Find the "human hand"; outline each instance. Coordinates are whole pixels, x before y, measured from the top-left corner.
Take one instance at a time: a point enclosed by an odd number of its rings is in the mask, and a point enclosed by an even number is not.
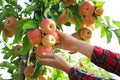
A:
[[[41,58],[36,55],[36,57],[42,65],[50,66],[51,67],[59,69],[67,73],[68,73],[71,67],[71,66],[68,62],[64,61],[66,60],[62,58],[64,57],[54,54],[43,53],[43,55],[47,58]]]
[[[77,43],[78,41],[79,40],[74,37],[68,34],[66,34],[62,32],[61,33],[58,29],[57,32],[60,38],[60,42],[55,45],[56,47],[57,48],[58,48],[71,51],[76,51],[77,47],[76,49],[76,44],[79,44]]]

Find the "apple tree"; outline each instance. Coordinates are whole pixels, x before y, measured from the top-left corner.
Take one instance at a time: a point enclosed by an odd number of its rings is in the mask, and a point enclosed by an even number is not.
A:
[[[78,39],[89,42],[95,29],[100,28],[101,30],[101,38],[106,37],[107,43],[110,43],[112,38],[112,34],[115,34],[117,38],[119,43],[120,43],[120,21],[112,20],[109,16],[105,16],[103,15],[104,11],[103,5],[104,7],[105,2],[102,0],[103,1],[97,0],[45,0],[0,0],[0,32],[1,36],[0,40],[0,44],[3,44],[1,51],[4,61],[0,63],[0,68],[3,69],[7,69],[7,72],[11,74],[11,79],[14,80],[26,80],[24,79],[31,80],[69,80],[67,75],[64,72],[57,69],[54,69],[50,67],[41,65],[38,61],[35,56],[37,53],[40,57],[44,58],[44,57],[41,53],[45,51],[52,54],[53,53],[58,54],[64,57],[71,64],[79,66],[88,71],[90,71],[101,75],[107,77],[112,77],[109,73],[102,69],[97,67],[93,64],[92,64],[88,58],[84,57],[79,57],[76,61],[76,56],[77,52],[67,52],[63,50],[57,49],[54,45],[59,41],[59,37],[57,33],[56,34],[56,29],[61,30],[59,31],[64,31],[63,26],[70,27],[74,27],[75,31],[75,32],[71,33],[71,35]],[[48,27],[52,29],[51,32],[48,28]],[[22,5],[19,3],[23,3]],[[45,48],[43,47],[47,47],[47,49]],[[45,37],[44,39],[42,38]]]

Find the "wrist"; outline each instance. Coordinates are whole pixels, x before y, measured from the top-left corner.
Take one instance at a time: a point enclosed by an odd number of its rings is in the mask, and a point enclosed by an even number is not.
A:
[[[66,73],[69,74],[70,69],[73,67],[73,65],[72,67],[69,63],[68,65],[65,66],[65,64],[62,70]]]

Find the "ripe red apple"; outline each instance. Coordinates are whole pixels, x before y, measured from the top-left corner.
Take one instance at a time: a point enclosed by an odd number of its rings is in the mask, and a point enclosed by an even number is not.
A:
[[[33,73],[35,68],[32,66],[27,66],[24,70],[24,74],[26,77],[30,77]]]
[[[41,29],[41,30],[43,33],[48,34],[53,32],[56,31],[57,27],[56,29],[56,24],[52,19],[48,18],[47,18],[43,20],[42,21],[40,25]]]
[[[95,17],[91,15],[89,16],[85,16],[82,18],[83,22],[87,25],[86,26],[94,24],[95,20]]]
[[[95,10],[95,15],[97,16],[101,16],[102,15],[104,11],[103,7],[97,7]]]
[[[80,35],[83,40],[89,40],[92,36],[92,30],[88,27],[84,27],[86,28],[82,28],[80,31]]]
[[[28,35],[27,33],[28,38],[31,43],[31,44],[35,46],[40,44],[42,39],[42,34],[40,29],[37,28],[29,31],[28,30]]]
[[[93,2],[89,1],[85,1],[79,8],[79,12],[81,16],[81,13],[83,15],[87,15],[88,16],[93,14],[95,9],[95,6]]]
[[[75,5],[76,4],[76,0],[63,0],[64,5],[67,7],[72,6],[70,5]]]
[[[82,28],[86,27],[86,25],[82,19],[79,23],[80,28]]]
[[[50,34],[46,35],[42,38],[42,43],[45,47],[49,47],[54,45],[56,42],[56,40],[54,36],[52,35],[48,35]]]
[[[54,36],[56,41],[55,40],[56,44],[59,40],[59,37],[57,32],[56,31],[49,34]]]
[[[4,28],[9,31],[14,32],[15,32],[15,28],[17,27],[18,23],[17,19],[15,17],[11,16],[11,17],[6,18],[4,22]]]
[[[36,53],[40,58],[44,58],[46,57],[42,54],[45,52],[46,53],[52,54],[52,47],[46,47],[42,45],[39,45],[36,49]]]
[[[67,21],[67,9],[64,9],[62,13],[58,18],[58,22],[61,24],[63,24],[67,23],[68,19]]]

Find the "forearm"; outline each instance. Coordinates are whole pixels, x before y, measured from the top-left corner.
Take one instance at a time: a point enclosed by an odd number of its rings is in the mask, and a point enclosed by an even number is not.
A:
[[[91,58],[93,52],[94,46],[84,41],[80,40],[76,40],[73,45],[74,46],[74,50],[81,53],[86,56],[90,58]]]

